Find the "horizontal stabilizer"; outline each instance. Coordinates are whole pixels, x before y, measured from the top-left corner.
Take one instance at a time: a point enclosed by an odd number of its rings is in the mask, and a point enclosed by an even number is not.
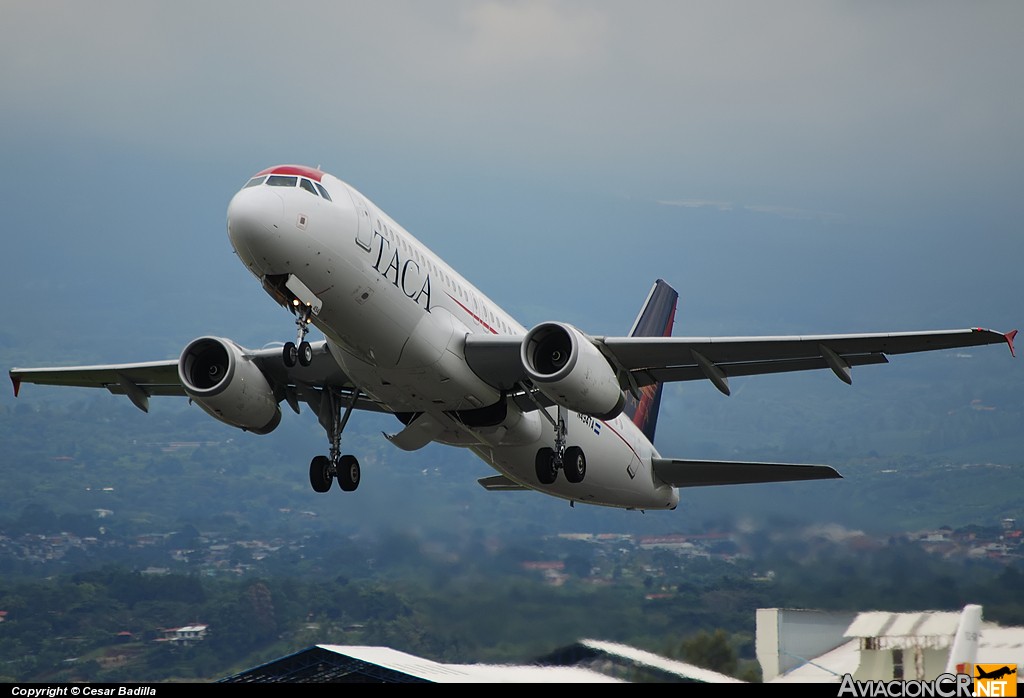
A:
[[[513,491],[526,490],[529,489],[502,475],[497,475],[477,480],[486,489],[490,491]]]
[[[652,463],[654,473],[659,479],[670,485],[677,487],[691,487],[813,480],[842,478],[840,474],[830,466],[821,465],[718,461],[653,458]]]

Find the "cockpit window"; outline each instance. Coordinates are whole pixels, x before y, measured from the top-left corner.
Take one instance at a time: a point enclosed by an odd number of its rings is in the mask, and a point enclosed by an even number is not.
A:
[[[266,184],[269,186],[290,187],[294,187],[297,181],[297,177],[293,176],[272,175],[267,178]]]
[[[318,182],[314,180],[294,175],[270,174],[272,175],[257,175],[248,181],[243,188],[249,188],[265,184],[268,186],[283,187],[295,187],[296,185],[312,194],[323,198],[329,201],[333,200],[325,188]]]
[[[329,201],[332,201],[331,197],[323,186],[317,182],[312,183],[315,185],[317,189],[320,193],[323,198]]]

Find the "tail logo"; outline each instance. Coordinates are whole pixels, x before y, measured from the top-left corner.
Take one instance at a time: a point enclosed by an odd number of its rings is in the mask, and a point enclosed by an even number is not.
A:
[[[663,337],[671,336],[674,322],[678,293],[664,281],[659,279],[654,284],[630,332],[630,336]],[[662,391],[662,384],[658,382],[641,387],[639,399],[627,395],[625,413],[641,430],[653,444]]]

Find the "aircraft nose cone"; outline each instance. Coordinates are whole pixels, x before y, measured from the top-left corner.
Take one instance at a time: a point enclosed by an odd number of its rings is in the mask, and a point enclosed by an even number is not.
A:
[[[255,187],[242,190],[235,195],[228,206],[227,221],[228,235],[235,250],[250,267],[265,255],[264,247],[278,236],[284,212],[284,204],[280,195],[265,187]]]

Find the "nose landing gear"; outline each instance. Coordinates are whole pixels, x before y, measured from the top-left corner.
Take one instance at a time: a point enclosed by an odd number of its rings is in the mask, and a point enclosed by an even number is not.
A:
[[[284,345],[282,356],[284,364],[289,368],[293,367],[298,363],[304,366],[309,366],[312,361],[313,352],[310,343],[305,340],[313,313],[312,307],[308,304],[302,304],[297,300],[293,300],[293,310],[296,314],[297,336],[295,342],[288,342]]]

